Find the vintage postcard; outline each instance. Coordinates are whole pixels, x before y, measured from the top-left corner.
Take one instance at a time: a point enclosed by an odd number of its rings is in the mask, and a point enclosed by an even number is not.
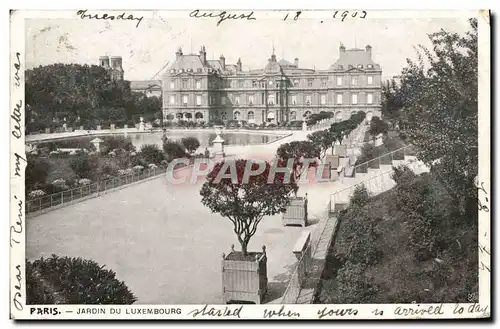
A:
[[[488,10],[464,11],[290,10],[119,10],[76,10],[10,11],[10,316],[15,320],[30,319],[422,319],[487,318],[491,317],[490,256],[490,14]]]

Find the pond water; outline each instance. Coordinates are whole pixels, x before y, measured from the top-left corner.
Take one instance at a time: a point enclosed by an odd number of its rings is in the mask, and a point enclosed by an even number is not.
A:
[[[277,139],[282,136],[278,135],[250,134],[238,132],[221,133],[221,137],[225,140],[225,145],[251,145],[268,143]],[[152,133],[134,133],[107,135],[98,136],[102,139],[111,138],[121,136],[125,137],[131,140],[132,144],[139,150],[143,144],[156,144],[162,147],[162,132],[154,132]],[[200,141],[201,147],[208,147],[212,146],[212,141],[216,138],[216,134],[212,132],[169,131],[167,134],[168,138],[174,140],[179,140],[185,137],[195,137]],[[96,135],[90,136],[70,137],[63,140],[56,140],[50,142],[55,144],[60,148],[88,148],[90,145],[90,141],[96,137]],[[39,144],[41,146],[44,144],[49,142],[44,142]]]

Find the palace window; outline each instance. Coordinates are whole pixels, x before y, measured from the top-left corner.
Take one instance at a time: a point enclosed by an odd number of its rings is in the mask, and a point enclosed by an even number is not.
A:
[[[369,93],[367,95],[367,104],[372,104],[373,102],[373,94]]]
[[[274,105],[275,103],[275,96],[273,95],[268,95],[268,105]]]
[[[311,105],[312,101],[312,96],[310,95],[306,95],[306,105]]]
[[[258,81],[256,80],[252,80],[252,86],[253,88],[257,88],[258,86]]]
[[[221,103],[222,105],[226,105],[226,98],[225,97],[221,97]]]
[[[338,76],[336,79],[336,82],[337,86],[341,86],[342,84],[342,76]]]
[[[183,101],[183,105],[186,106],[187,106],[188,102],[188,97],[187,95],[183,95],[182,99]]]
[[[336,97],[336,103],[338,104],[342,104],[343,100],[342,98],[343,98],[342,94],[337,94]]]
[[[169,97],[169,103],[171,104],[175,104],[175,97],[176,96],[172,95],[170,96]]]
[[[367,84],[371,85],[372,83],[373,85],[373,77],[372,76],[368,76],[367,79]]]
[[[291,97],[291,101],[293,105],[296,105],[297,103],[297,97],[296,95],[292,95]]]
[[[296,120],[296,112],[294,111],[293,110],[290,114],[290,120]]]
[[[238,95],[236,96],[235,97],[235,105],[239,105],[240,103],[240,96]]]
[[[356,76],[353,76],[351,79],[352,86],[353,85],[357,85],[358,79]]]
[[[249,95],[248,98],[248,103],[249,105],[253,105],[254,103],[254,95]]]
[[[294,79],[293,81],[293,85],[296,87],[298,87],[300,83],[299,79]]]
[[[322,79],[321,82],[322,87],[327,87],[328,83],[328,79]]]
[[[188,87],[188,81],[187,79],[183,79],[182,82],[182,89],[187,89]]]
[[[248,115],[248,120],[254,120],[254,113],[253,111],[249,111],[247,117]]]
[[[238,83],[239,88],[243,88],[244,86],[244,82],[246,81],[242,80],[239,80]]]
[[[201,80],[196,80],[196,89],[199,89],[197,90],[201,89]]]
[[[326,103],[327,96],[326,94],[322,94],[321,97],[320,102],[321,100],[321,105],[325,105]]]
[[[373,67],[373,65],[372,64],[368,64],[367,67],[368,69],[372,69]]]
[[[239,120],[240,118],[240,113],[239,111],[235,111],[233,114],[233,119],[235,120]]]
[[[196,98],[196,104],[197,106],[201,106],[202,101],[202,97],[201,95],[197,95]]]
[[[356,94],[352,94],[352,102],[350,103],[355,104],[359,103],[358,102],[358,95]]]
[[[313,79],[308,79],[307,81],[308,87],[312,87],[313,85]]]
[[[175,85],[174,81],[171,81],[170,84],[170,89],[173,89],[171,90],[175,89]]]

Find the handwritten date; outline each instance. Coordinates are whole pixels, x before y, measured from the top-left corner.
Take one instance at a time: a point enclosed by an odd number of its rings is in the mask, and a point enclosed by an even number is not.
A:
[[[231,19],[232,20],[238,20],[238,19],[250,21],[251,20],[256,20],[256,17],[252,16],[254,15],[254,11],[249,12],[251,13],[247,13],[239,14],[229,13],[225,11],[222,11],[218,13],[214,12],[201,12],[198,9],[193,11],[189,14],[190,17],[195,18],[214,18],[218,19],[216,26],[219,26],[223,21]]]
[[[367,12],[365,11],[357,11],[351,12],[346,10],[344,11],[335,11],[333,15],[333,18],[336,19],[341,19],[342,22],[348,17],[356,18],[365,19],[367,15]]]

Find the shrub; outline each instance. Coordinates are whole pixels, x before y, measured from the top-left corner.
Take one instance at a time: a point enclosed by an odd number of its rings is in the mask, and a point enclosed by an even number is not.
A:
[[[191,153],[195,152],[200,146],[200,143],[198,139],[194,137],[186,137],[181,139],[181,144]]]
[[[146,144],[141,147],[140,154],[142,158],[147,163],[155,163],[157,164],[161,162],[164,158],[163,154],[158,145],[154,144]]]
[[[36,198],[41,197],[46,195],[46,193],[42,190],[39,189],[31,191],[28,195],[29,198]]]
[[[363,184],[356,186],[353,194],[350,200],[350,206],[353,207],[362,207],[366,204],[367,204],[370,198],[369,193],[365,186]]]
[[[141,171],[145,168],[144,167],[140,165],[137,165],[133,167],[133,170],[136,171]]]
[[[93,261],[80,258],[59,257],[53,254],[52,257],[46,259],[42,258],[33,262],[26,261],[26,286],[27,304],[133,304],[137,299],[135,295],[131,292],[124,282],[117,279],[115,272],[104,267]]]
[[[170,161],[177,158],[181,158],[186,156],[186,152],[184,146],[179,143],[175,141],[169,140],[167,140],[163,145],[163,150],[166,156],[168,161]]]
[[[74,173],[80,178],[89,178],[94,177],[99,167],[98,158],[94,156],[84,155],[83,156],[79,156],[71,160],[70,166]]]
[[[56,191],[55,192],[55,193],[69,189],[69,187],[64,179],[57,179],[53,181],[52,184]]]
[[[49,169],[49,164],[45,160],[38,158],[33,157],[28,155],[27,160],[27,164],[25,174],[25,181],[26,187],[25,185],[26,190],[30,190],[36,188],[36,186],[41,184],[45,184],[48,175]]]
[[[130,152],[135,151],[135,147],[130,139],[122,136],[111,136],[113,137],[108,137],[104,138],[104,143],[103,143],[107,148],[111,150],[120,149]]]
[[[91,180],[84,178],[79,180],[78,181],[78,185],[89,185],[93,182]]]

